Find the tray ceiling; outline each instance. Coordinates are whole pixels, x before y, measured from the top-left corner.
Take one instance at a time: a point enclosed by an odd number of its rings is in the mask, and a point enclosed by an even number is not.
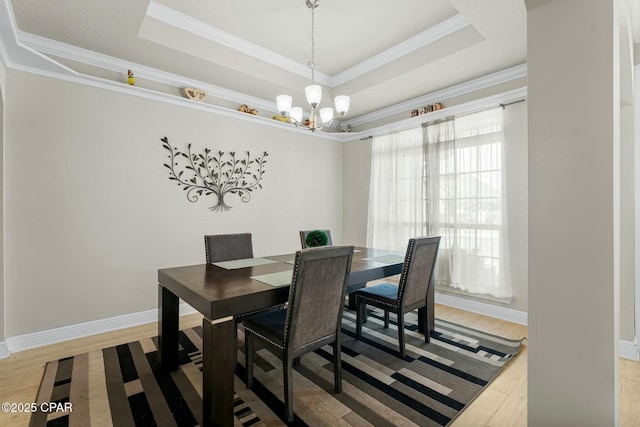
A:
[[[310,9],[305,6],[305,0],[282,0],[267,2],[205,0],[131,0],[115,2],[111,0],[11,0],[19,35],[33,35],[198,81],[243,93],[272,103],[278,93],[288,93],[294,96],[294,104],[305,105],[303,89],[310,82],[310,71],[307,66],[310,49]],[[353,98],[348,116],[352,118],[526,62],[526,11],[522,0],[405,0],[396,3],[384,0],[322,0],[316,10],[315,47],[316,80],[326,87],[324,104],[329,105],[329,96],[346,93]],[[73,68],[74,61],[62,59],[62,63]]]

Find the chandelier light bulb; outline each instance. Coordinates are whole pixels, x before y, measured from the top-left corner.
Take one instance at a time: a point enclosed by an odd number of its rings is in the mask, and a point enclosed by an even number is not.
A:
[[[333,118],[334,117],[333,108],[329,107],[325,107],[325,108],[320,109],[320,117],[323,124],[328,124]]]
[[[303,113],[303,109],[300,107],[294,107],[290,109],[289,116],[291,118],[296,122],[298,123],[302,123]]]
[[[345,95],[339,95],[341,96],[336,96],[334,100],[336,110],[339,116],[344,116],[348,111],[350,104],[350,97]]]
[[[290,110],[291,110],[292,104],[292,97],[288,95],[277,95],[276,100],[277,108],[280,113],[285,116],[288,115]]]
[[[313,84],[306,87],[305,91],[307,102],[314,108],[320,103],[322,96],[322,89],[320,85]]]

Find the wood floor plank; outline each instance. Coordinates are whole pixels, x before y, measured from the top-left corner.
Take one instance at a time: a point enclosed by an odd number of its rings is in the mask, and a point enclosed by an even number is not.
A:
[[[47,362],[120,344],[157,336],[157,322],[15,353],[8,358],[0,360],[0,402],[35,402],[37,391]],[[491,413],[491,417],[486,425],[511,427],[526,425],[526,388],[528,348],[525,344],[520,354],[509,364],[505,370],[470,406],[451,426],[455,427],[485,425],[483,421]],[[640,425],[640,362],[620,359],[620,418],[622,427],[634,427]],[[528,335],[526,326],[516,324],[436,304],[436,316],[446,320],[506,337],[516,339]],[[29,424],[29,413],[0,413],[0,425],[22,427]],[[201,325],[202,315],[191,314],[180,318],[181,329]],[[356,414],[346,413],[340,419],[350,425],[367,425]],[[281,420],[261,418],[263,425],[282,425]],[[279,374],[274,379],[273,391],[282,389],[282,380]],[[100,412],[95,413],[92,406],[91,420],[102,426]],[[331,384],[333,375],[330,370],[325,369],[323,374]],[[244,401],[251,398],[252,393],[244,388],[242,392]],[[295,382],[294,388],[306,389],[310,384]],[[201,376],[199,370],[188,375]],[[314,394],[307,390],[309,399]],[[475,416],[477,424],[470,423]],[[346,390],[350,389],[348,384],[343,384]],[[277,357],[272,363],[280,363]],[[321,359],[316,363],[327,363]],[[103,414],[109,407],[101,409]],[[365,403],[366,396],[362,396]],[[90,370],[92,365],[90,357]]]
[[[502,404],[491,418],[488,424],[492,427],[502,427],[527,426],[527,381],[525,377],[505,400],[503,404]]]

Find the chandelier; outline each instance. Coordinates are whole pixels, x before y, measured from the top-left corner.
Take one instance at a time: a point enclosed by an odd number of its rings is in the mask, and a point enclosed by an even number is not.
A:
[[[322,89],[320,85],[315,84],[315,70],[314,57],[315,53],[314,24],[314,12],[319,4],[319,0],[306,0],[306,6],[311,9],[311,56],[308,63],[311,73],[311,78],[312,84],[305,88],[306,99],[311,107],[311,113],[307,124],[302,121],[303,117],[303,111],[301,107],[292,107],[292,97],[288,95],[278,95],[276,99],[277,108],[281,115],[289,119],[297,126],[305,128],[312,131],[318,130],[330,124],[334,119],[334,115],[333,108],[329,107],[318,109],[322,96]],[[337,117],[344,117],[349,108],[350,102],[350,97],[345,95],[341,95],[334,98]]]

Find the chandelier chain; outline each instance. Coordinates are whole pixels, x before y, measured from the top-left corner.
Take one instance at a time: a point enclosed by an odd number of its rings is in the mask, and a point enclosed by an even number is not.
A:
[[[292,107],[292,97],[288,95],[278,95],[276,99],[276,103],[278,110],[283,116],[296,125],[312,131],[313,132],[326,126],[330,127],[335,118],[332,108],[319,108],[322,95],[322,89],[320,85],[315,84],[315,10],[319,5],[320,0],[305,0],[306,6],[311,9],[311,54],[307,61],[311,72],[312,85],[305,87],[305,94],[308,102],[311,107],[311,113],[308,120],[303,121],[303,111],[301,107]],[[335,104],[337,113],[339,118],[343,118],[349,109],[350,97],[343,95],[335,97]],[[336,129],[341,130],[339,121]],[[350,131],[349,125],[345,131]]]
[[[311,70],[311,79],[313,84],[315,81],[315,65],[314,61],[315,53],[315,24],[314,13],[317,6],[317,2],[311,5],[311,58],[309,63]]]

